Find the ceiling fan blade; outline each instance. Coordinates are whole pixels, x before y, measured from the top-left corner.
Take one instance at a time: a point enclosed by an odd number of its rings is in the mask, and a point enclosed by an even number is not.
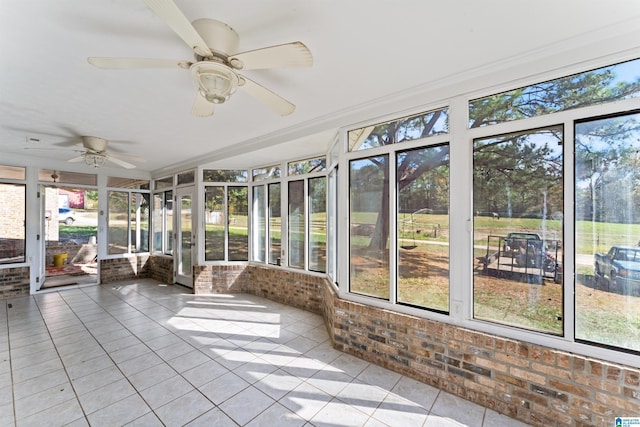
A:
[[[295,105],[263,86],[249,79],[244,76],[240,76],[241,80],[245,82],[238,87],[247,92],[268,107],[272,109],[280,115],[285,116],[290,115],[295,109]]]
[[[229,63],[235,68],[244,70],[274,68],[299,67],[307,67],[313,65],[313,57],[309,49],[300,41],[290,43],[262,48],[233,55],[228,58]]]
[[[172,0],[145,0],[146,5],[172,29],[194,52],[203,57],[211,57],[213,55],[206,43],[177,6]]]
[[[90,64],[102,69],[129,69],[152,68],[179,68],[188,69],[192,64],[190,61],[185,61],[162,59],[136,58],[125,58],[103,57],[90,57],[87,59]]]
[[[128,169],[132,169],[136,166],[132,164],[118,158],[112,155],[108,155],[107,154],[106,159],[120,166]]]
[[[68,160],[66,161],[71,163],[80,162],[84,160],[84,155],[80,155],[80,156],[75,157]]]
[[[207,117],[213,115],[214,111],[214,104],[206,100],[206,98],[202,95],[200,91],[198,91],[192,108],[192,114],[197,117]]]

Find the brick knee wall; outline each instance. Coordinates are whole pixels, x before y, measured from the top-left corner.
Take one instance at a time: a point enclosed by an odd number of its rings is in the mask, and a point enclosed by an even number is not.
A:
[[[257,266],[249,266],[247,278],[246,292],[252,294],[263,297],[312,312],[322,314],[322,290],[326,280],[324,277],[301,273],[280,269]]]
[[[0,300],[12,298],[20,296],[25,296],[30,294],[30,267],[15,267],[13,268],[0,268]]]
[[[476,331],[340,299],[327,281],[324,292],[324,316],[332,317],[326,321],[335,348],[408,376],[534,426],[612,426],[616,416],[640,416],[640,369]]]
[[[203,266],[193,266],[193,288],[195,294],[230,293],[240,293],[245,292],[246,278],[246,265],[207,265]]]
[[[168,284],[174,284],[173,273],[173,258],[169,256],[164,256],[152,255],[149,259],[149,273],[150,277],[161,282]]]
[[[149,263],[149,254],[142,255],[133,255],[120,258],[100,259],[100,280],[101,284],[111,283],[117,281],[124,280],[147,277],[151,275]]]

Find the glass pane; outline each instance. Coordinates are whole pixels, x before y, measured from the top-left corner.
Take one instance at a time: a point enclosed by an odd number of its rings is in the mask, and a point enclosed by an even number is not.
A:
[[[173,254],[173,198],[172,191],[166,191],[164,196],[165,206],[165,237],[164,241],[165,245],[165,254]]]
[[[163,193],[153,194],[153,212],[152,217],[153,239],[153,251],[156,252],[162,253],[163,249],[163,229],[164,207]]]
[[[129,252],[128,248],[129,240],[128,236],[129,214],[129,192],[109,191],[108,194],[108,254],[121,254]]]
[[[327,203],[328,207],[327,230],[327,271],[329,276],[333,283],[337,283],[337,243],[338,239],[337,230],[337,181],[338,169],[336,168],[331,171],[328,178],[328,192]]]
[[[637,97],[640,93],[640,59],[631,61],[565,77],[470,101],[469,106],[469,127],[473,128],[552,113],[577,108],[600,104],[626,98]]]
[[[158,189],[163,189],[172,187],[173,185],[173,176],[172,176],[164,178],[155,180],[154,182],[155,184],[155,189],[160,190]]]
[[[474,253],[474,317],[478,318],[559,335],[563,333],[563,276],[562,271],[563,249],[563,130],[561,126],[474,140],[473,147]]]
[[[130,221],[131,239],[132,252],[149,252],[149,202],[150,194],[146,193],[132,193],[131,197],[132,197]]]
[[[266,242],[266,214],[265,207],[266,203],[265,198],[265,186],[258,186],[253,188],[253,227],[252,231],[253,239],[253,260],[261,262],[265,262]]]
[[[389,298],[390,277],[389,262],[389,162],[388,155],[350,161],[350,169],[349,182],[350,195],[349,199],[350,225],[349,253],[350,259],[350,291],[356,293],[387,299]]]
[[[224,260],[225,250],[225,243],[226,217],[224,200],[224,187],[220,186],[208,186],[205,190],[205,260],[212,261]]]
[[[397,243],[398,275],[397,282],[398,302],[448,312],[449,308],[449,223],[448,215],[449,203],[449,145],[412,150],[399,153],[397,157]]]
[[[72,172],[54,170],[44,169],[39,169],[39,181],[43,182],[47,182],[71,184],[94,186],[97,186],[97,175],[93,174],[89,174]]]
[[[576,163],[575,202],[576,215],[575,236],[576,253],[575,257],[576,269],[575,297],[576,303],[575,337],[579,339],[636,351],[640,350],[640,214],[640,113],[630,115],[593,120],[575,124],[575,159]]]
[[[308,181],[309,188],[308,192],[309,196],[309,217],[309,270],[321,272],[326,272],[326,253],[327,249],[326,245],[327,233],[327,200],[326,177],[320,177],[318,178],[313,178]]]
[[[281,265],[281,241],[282,235],[281,212],[281,184],[279,183],[268,184],[269,212],[269,264],[277,265]]]
[[[212,170],[205,169],[203,172],[203,178],[204,182],[247,182],[248,178],[248,172],[245,170]]]
[[[305,268],[305,214],[304,191],[304,180],[298,181],[290,181],[288,185],[288,232],[289,262],[290,267]]]
[[[13,166],[0,165],[0,178],[23,180],[26,178],[26,168]]]
[[[195,171],[186,171],[188,172],[181,173],[177,175],[177,185],[180,185],[191,184],[195,182]]]
[[[192,201],[190,195],[179,196],[180,209],[181,239],[180,255],[181,254],[179,266],[178,270],[178,274],[182,275],[191,276],[192,272]]]
[[[281,176],[281,170],[279,166],[272,166],[270,167],[254,169],[252,171],[252,181],[259,181],[280,178]]]
[[[112,187],[132,189],[143,189],[143,187],[148,188],[149,180],[141,179],[129,178],[113,177],[109,176],[107,179],[107,186]]]
[[[349,131],[348,135],[349,141],[349,151],[356,151],[419,139],[435,135],[448,133],[448,109],[441,109],[398,119],[383,123]]]
[[[229,245],[228,249],[229,253],[228,258],[229,261],[248,261],[248,187],[228,187],[228,206],[229,224],[228,235]]]
[[[25,185],[11,184],[0,183],[0,264],[25,262],[25,240],[26,236],[25,231],[26,209],[26,189]]]
[[[292,162],[288,163],[288,175],[297,175],[326,171],[326,157],[311,159],[307,160]]]

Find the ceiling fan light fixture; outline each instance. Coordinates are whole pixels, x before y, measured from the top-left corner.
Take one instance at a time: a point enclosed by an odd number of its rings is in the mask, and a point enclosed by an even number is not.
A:
[[[239,84],[238,76],[230,69],[226,66],[215,62],[204,61],[193,64],[191,69],[198,83],[199,89],[206,100],[215,104],[221,104],[228,100]]]
[[[94,168],[100,168],[105,162],[106,158],[104,155],[93,153],[86,153],[84,156],[84,160],[86,164]]]

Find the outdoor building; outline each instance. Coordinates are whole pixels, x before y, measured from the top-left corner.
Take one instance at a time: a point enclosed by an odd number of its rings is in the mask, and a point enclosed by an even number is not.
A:
[[[304,102],[323,104],[323,89],[340,98],[334,86],[301,93],[297,103],[301,122],[260,113],[233,103],[242,93],[215,102],[200,88],[194,106],[183,104],[184,116],[168,116],[164,106],[151,113],[163,87],[144,87],[144,76],[128,87],[134,108],[110,87],[110,78],[125,86],[132,70],[96,70],[79,55],[90,75],[56,79],[54,94],[36,90],[37,97],[72,101],[95,88],[111,111],[61,119],[22,105],[10,85],[27,85],[16,72],[0,68],[0,80],[8,95],[0,110],[0,309],[0,385],[12,392],[0,393],[0,425],[36,425],[51,407],[68,417],[59,423],[85,422],[91,425],[186,425],[225,420],[240,425],[267,425],[267,408],[291,412],[290,425],[393,425],[401,412],[404,425],[617,426],[640,419],[640,28],[640,5],[620,0],[605,7],[619,7],[626,19],[604,12],[601,26],[595,2],[584,2],[584,26],[575,34],[546,26],[545,43],[529,45],[488,64],[467,45],[470,64],[452,54],[437,58],[423,52],[417,61],[387,52],[362,52],[366,61],[387,54],[396,59],[371,66],[396,84],[387,96],[365,96],[376,85],[362,75],[363,94],[358,92],[358,76],[336,85],[353,86],[354,102],[338,99],[334,110],[305,110]],[[119,356],[115,341],[102,337],[100,319],[89,307],[141,340],[149,354],[145,362],[166,369],[195,394],[188,398],[207,409],[179,420],[170,403],[187,397],[188,391],[154,403],[150,388]],[[142,410],[128,418],[101,418],[103,407],[83,395],[89,384],[73,366],[94,361],[105,352],[118,372],[103,370],[92,379],[109,389],[105,375],[121,375],[132,392],[105,405],[117,405],[139,394]],[[60,400],[27,391],[20,369],[46,362],[15,349],[28,345],[33,322],[33,337],[54,343],[70,396]],[[324,367],[348,354],[351,364],[397,376],[393,385],[376,384],[365,405],[346,391],[368,380],[337,364],[320,379],[308,364],[280,366],[275,349],[287,331],[300,362],[312,348]],[[288,394],[260,388],[259,381],[280,370],[297,376],[291,394],[303,382],[330,396],[310,414]],[[251,415],[251,402],[233,403],[235,392],[218,399],[206,390],[234,388],[221,378],[232,373],[246,380],[259,408],[265,393],[273,401]],[[62,312],[95,345],[95,352],[67,354],[63,336],[54,326]],[[86,22],[51,34],[101,40],[106,24],[73,0]],[[124,28],[157,12],[152,3],[173,6],[172,0],[100,7],[117,17],[129,9]],[[510,35],[485,28],[462,13],[464,41],[493,36],[492,55]],[[281,79],[263,70],[268,80],[296,99],[297,84],[312,84],[302,69],[286,70]],[[322,19],[314,18],[299,38],[308,37],[316,66],[323,67]],[[188,371],[164,357],[179,340],[203,358]],[[84,134],[122,125],[138,132],[129,145]],[[449,412],[416,391],[426,386],[464,402]],[[453,67],[460,72],[426,78],[402,73],[403,61],[411,68]],[[128,57],[163,55],[161,49],[148,55],[130,52],[123,40],[105,49],[94,44],[96,54]],[[23,142],[35,133],[46,139],[54,129],[72,130],[46,147]],[[254,90],[250,56],[235,55],[247,62],[246,83],[235,83],[239,92]],[[171,336],[172,342],[145,341],[140,333],[153,328]],[[65,6],[46,5],[53,26],[64,22]],[[247,379],[256,358],[270,364],[253,383]],[[407,2],[405,14],[429,13],[428,2]],[[191,19],[208,6],[175,1]],[[283,10],[304,21],[311,11],[282,2]],[[165,23],[157,20],[139,38],[163,33]],[[481,411],[480,419],[466,419],[464,407],[470,402]],[[256,41],[246,27],[247,38],[258,45],[275,45],[281,37]],[[338,403],[351,405],[344,421],[327,414],[340,412]],[[146,329],[128,317],[133,312],[154,324]],[[503,16],[527,22],[526,11],[511,11]],[[211,360],[229,369],[214,378]],[[182,140],[161,139],[179,126]],[[196,49],[196,65],[212,62]],[[561,18],[569,27],[571,11],[562,7]],[[389,35],[399,46],[408,34]],[[439,52],[444,41],[423,44]],[[0,17],[8,23],[10,12],[0,7]],[[411,16],[413,37],[422,34]],[[352,43],[367,43],[355,30]],[[183,101],[171,91],[169,105]],[[346,381],[340,389],[331,389],[330,382]],[[51,406],[32,409],[48,398]],[[358,14],[344,5],[353,22]],[[74,401],[74,410],[57,408]],[[347,38],[351,56],[359,54]],[[268,19],[286,19],[270,11]],[[451,31],[457,20],[446,18]],[[71,48],[59,51],[67,59]]]

